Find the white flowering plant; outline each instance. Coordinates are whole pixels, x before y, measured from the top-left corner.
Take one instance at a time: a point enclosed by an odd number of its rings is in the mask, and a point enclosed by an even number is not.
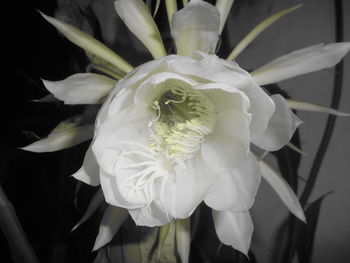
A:
[[[44,14],[42,16],[72,42],[84,50],[91,63],[91,72],[78,73],[59,81],[42,80],[46,88],[56,99],[70,105],[87,105],[85,114],[76,119],[63,121],[46,137],[22,148],[34,152],[47,152],[58,151],[91,140],[82,167],[71,176],[98,189],[85,214],[75,227],[81,226],[100,206],[106,203],[93,251],[108,247],[108,243],[119,234],[119,229],[133,221],[138,228],[157,229],[157,237],[141,242],[142,262],[189,262],[191,242],[201,220],[209,220],[200,212],[202,205],[210,212],[217,239],[248,257],[254,227],[249,210],[254,203],[261,177],[269,183],[292,214],[302,222],[306,222],[303,209],[289,184],[264,161],[263,157],[286,146],[302,154],[298,147],[289,141],[302,122],[292,110],[309,110],[344,116],[348,114],[332,109],[286,98],[279,94],[273,94],[268,85],[303,74],[332,67],[340,61],[350,49],[350,42],[315,45],[292,52],[276,59],[250,72],[241,68],[235,61],[236,57],[265,29],[284,16],[298,9],[300,5],[278,12],[265,20],[255,28],[224,58],[219,58],[216,54],[225,23],[234,1],[230,0],[217,0],[214,5],[202,0],[182,1],[182,7],[175,0],[156,1],[156,9],[165,8],[173,44],[173,52],[167,52],[162,36],[146,3],[140,0],[116,0],[114,4],[115,11],[129,29],[149,51],[153,59],[135,67],[122,58],[124,54],[118,54],[88,34],[69,24]],[[99,253],[94,262],[102,262],[103,254]],[[86,112],[98,110],[97,116]],[[124,257],[121,261],[130,262]]]

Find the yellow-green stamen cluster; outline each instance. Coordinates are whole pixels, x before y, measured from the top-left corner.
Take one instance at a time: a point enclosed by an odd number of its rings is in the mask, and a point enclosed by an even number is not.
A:
[[[204,136],[213,132],[216,121],[215,112],[215,108],[213,104],[202,92],[191,87],[183,87],[175,86],[165,92],[154,100],[151,106],[157,114],[157,118],[151,124],[152,129],[151,144],[151,148],[156,151],[164,152],[171,158],[175,158],[184,160],[192,158],[200,148],[201,144],[204,140]]]

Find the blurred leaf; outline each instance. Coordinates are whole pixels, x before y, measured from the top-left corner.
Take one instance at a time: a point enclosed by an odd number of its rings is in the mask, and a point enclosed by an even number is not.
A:
[[[299,224],[298,230],[299,236],[298,238],[297,253],[300,263],[311,263],[314,242],[315,234],[318,222],[321,206],[323,201],[325,197],[333,192],[328,192],[309,205],[306,210],[305,213],[307,221],[307,224]]]

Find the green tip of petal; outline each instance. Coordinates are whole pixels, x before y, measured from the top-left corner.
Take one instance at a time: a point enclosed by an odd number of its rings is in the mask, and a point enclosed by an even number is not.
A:
[[[303,4],[300,4],[295,6],[288,9],[286,9],[276,13],[264,20],[253,29],[247,36],[242,39],[236,47],[235,47],[227,58],[227,60],[232,61],[261,33],[271,25],[278,20],[284,16],[300,8]]]

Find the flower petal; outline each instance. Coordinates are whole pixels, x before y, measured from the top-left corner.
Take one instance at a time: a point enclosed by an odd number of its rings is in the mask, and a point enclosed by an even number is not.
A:
[[[143,207],[138,209],[133,209],[129,210],[130,215],[133,219],[137,226],[142,226],[152,227],[157,226],[161,226],[169,223],[173,218],[158,208],[156,204],[152,203],[151,202],[150,206]]]
[[[99,169],[99,168],[95,155],[92,153],[91,144],[85,155],[82,167],[75,173],[72,176],[78,180],[93,186],[96,186],[100,184]]]
[[[100,177],[101,185],[104,196],[107,203],[113,206],[116,206],[128,209],[135,209],[144,206],[144,204],[136,204],[128,202],[121,194],[119,190],[115,176],[110,175],[101,169],[100,172]]]
[[[215,55],[208,55],[204,54],[202,59],[198,60],[190,59],[185,60],[183,59],[174,61],[171,63],[169,63],[169,69],[173,71],[182,75],[194,77],[196,79],[200,78],[204,80],[207,80],[218,83],[225,83],[230,85],[238,89],[242,89],[250,85],[252,80],[249,74],[238,66],[236,63],[223,60],[219,58]]]
[[[221,35],[223,29],[229,13],[230,13],[231,8],[234,1],[235,0],[217,0],[216,3],[216,8],[219,10],[220,14],[220,22],[219,35]]]
[[[90,73],[78,73],[80,74],[75,74],[63,80],[59,81],[51,81],[43,80],[45,87],[57,98],[61,100],[66,104],[99,104],[102,102],[101,99],[108,95],[108,94],[116,84],[116,81],[112,79],[102,75]]]
[[[190,218],[186,218],[188,219],[182,219],[176,220],[176,247],[182,263],[187,263],[189,262],[189,258],[191,241],[191,235],[190,237],[191,231],[191,222]]]
[[[350,42],[345,42],[341,43],[332,43],[325,46],[320,44],[297,50],[286,55],[280,57],[254,71],[251,74],[255,80],[260,85],[264,85],[273,83],[288,79],[297,76],[331,67],[338,63],[346,54],[350,49]]]
[[[112,240],[112,239],[128,216],[128,211],[122,208],[117,207],[113,206],[108,206],[104,214],[100,225],[99,232],[94,244],[93,251],[97,250]]]
[[[342,112],[335,109],[331,108],[306,102],[288,99],[286,99],[287,103],[288,103],[290,108],[292,109],[299,110],[307,111],[318,112],[326,113],[338,116],[350,116],[350,114],[348,113]]]
[[[231,171],[235,167],[245,158],[249,149],[250,141],[249,125],[250,115],[234,109],[228,109],[218,113],[216,121],[215,132],[205,137],[202,145],[201,152],[202,157],[208,164],[211,169],[216,173],[222,173]]]
[[[228,210],[232,212],[240,212],[248,210],[253,205],[260,181],[261,176],[257,160],[253,154],[250,152],[246,159],[236,168],[229,172],[221,174],[217,176],[213,186],[207,195],[204,200],[207,205],[216,210]]]
[[[212,184],[215,179],[214,174],[205,162],[197,154],[193,159],[185,161],[187,163],[180,163],[174,166],[174,178],[169,178],[160,197],[162,202],[169,212],[174,218],[186,218],[190,216],[197,206],[201,203]]]
[[[166,56],[166,52],[158,29],[147,7],[142,0],[118,0],[114,2],[116,11],[125,24],[128,28],[147,48],[150,52],[154,58],[158,58]]]
[[[132,70],[132,66],[99,41],[95,39],[89,35],[74,27],[70,25],[60,21],[52,17],[50,17],[40,12],[40,13],[45,19],[59,30],[66,37],[72,42],[86,51],[91,53],[104,60],[110,63],[119,69],[127,73]]]
[[[232,246],[235,249],[247,255],[250,245],[254,226],[249,212],[245,212],[235,213],[227,211],[217,211],[213,210],[212,212],[213,216],[215,229],[219,239],[223,244]]]
[[[94,129],[94,125],[89,125],[77,126],[74,124],[65,122],[61,122],[46,138],[42,139],[22,148],[21,149],[33,152],[50,152],[57,151],[71,147],[90,139],[93,137]]]
[[[78,222],[72,229],[71,231],[73,231],[86,221],[87,219],[91,217],[91,216],[98,208],[104,201],[104,197],[101,188],[94,194],[94,195],[92,199],[89,204],[87,209],[83,216]]]
[[[303,222],[306,222],[305,216],[302,208],[297,197],[287,182],[264,161],[260,161],[259,163],[262,176],[271,186],[275,191],[290,211],[292,213]]]
[[[276,108],[274,113],[264,133],[254,139],[253,143],[259,147],[265,150],[270,151],[275,151],[279,149],[288,143],[298,126],[302,123],[299,119],[290,109],[288,104],[284,98],[281,95],[278,94],[271,96],[271,97],[275,103]]]
[[[252,118],[250,124],[251,141],[254,143],[255,139],[260,136],[266,129],[270,120],[274,113],[275,109],[275,105],[272,99],[264,92],[262,88],[257,85],[256,83],[252,82],[247,88],[242,91],[248,96],[251,106],[249,111],[252,115]]]
[[[303,5],[298,5],[296,6],[285,10],[279,11],[281,12],[276,13],[264,20],[258,25],[246,36],[242,39],[236,47],[232,50],[230,54],[227,58],[227,60],[232,61],[251,43],[255,38],[272,24],[287,14],[294,11],[302,6]]]
[[[250,106],[250,102],[248,97],[241,91],[230,85],[223,83],[207,83],[209,84],[198,85],[193,88],[199,90],[208,97],[214,105],[217,112],[220,112],[231,108],[235,109],[239,111],[248,112]]]
[[[194,51],[199,50],[207,53],[211,53],[214,51],[218,38],[220,22],[220,13],[215,7],[208,3],[201,0],[192,0],[186,7],[173,14],[171,25],[171,34],[175,41],[178,56],[180,55],[192,57]]]

